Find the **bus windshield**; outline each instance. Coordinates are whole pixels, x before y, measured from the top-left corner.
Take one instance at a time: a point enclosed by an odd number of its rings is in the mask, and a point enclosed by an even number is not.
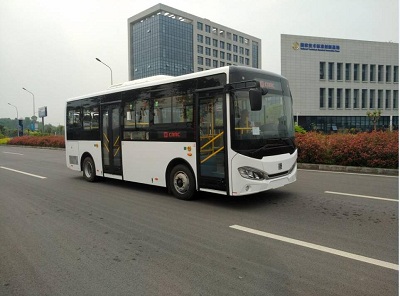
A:
[[[244,90],[234,92],[233,97],[234,122],[231,123],[234,127],[232,135],[232,148],[241,150],[258,149],[266,145],[273,146],[280,146],[284,143],[288,142],[294,147],[293,139],[294,137],[294,127],[292,109],[292,98],[288,95],[284,95],[282,91],[273,90],[269,90],[267,94],[262,96],[262,108],[258,111],[251,111],[248,91]]]

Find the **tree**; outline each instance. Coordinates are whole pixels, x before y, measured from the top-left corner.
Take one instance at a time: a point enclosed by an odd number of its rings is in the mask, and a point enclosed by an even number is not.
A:
[[[374,127],[374,131],[376,131],[376,126],[378,122],[381,115],[381,110],[376,110],[372,112],[368,111],[367,110],[367,115],[370,119],[372,122]]]

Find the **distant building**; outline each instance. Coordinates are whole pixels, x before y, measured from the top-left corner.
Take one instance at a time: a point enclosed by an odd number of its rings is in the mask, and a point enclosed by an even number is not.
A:
[[[261,39],[193,15],[162,4],[158,4],[128,19],[128,37],[129,79],[132,80],[157,75],[170,75],[174,76],[230,65],[237,65],[261,68]]]
[[[377,42],[289,35],[283,35],[281,37],[281,69],[282,75],[288,78],[294,100],[294,115],[299,125],[308,130],[313,129],[321,130],[326,132],[354,128],[360,130],[369,130],[373,126],[366,114],[369,111],[382,110],[382,115],[378,123],[378,128],[389,128],[391,118],[394,128],[398,128],[399,120],[399,43]]]

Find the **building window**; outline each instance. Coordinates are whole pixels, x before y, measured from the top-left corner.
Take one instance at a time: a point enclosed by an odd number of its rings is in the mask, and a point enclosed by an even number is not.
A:
[[[385,106],[385,109],[391,109],[391,90],[386,90]]]
[[[244,42],[244,37],[240,36],[239,37],[239,41],[242,45]]]
[[[203,35],[199,34],[197,36],[197,40],[199,43],[203,43]]]
[[[244,49],[245,48],[241,47],[239,49],[239,54],[244,55]]]
[[[383,90],[378,90],[377,106],[378,109],[382,109],[383,107]]]
[[[218,47],[218,40],[217,39],[213,39],[213,45],[214,47]]]
[[[370,65],[370,80],[371,82],[375,82],[376,80],[375,75],[376,77],[376,65]]]
[[[202,54],[203,54],[203,46],[199,45],[197,47],[197,53]]]
[[[325,79],[326,65],[326,63],[324,62],[320,62],[320,79]]]
[[[399,68],[398,66],[394,66],[394,74],[393,72],[394,77],[393,82],[398,83],[399,81]]]
[[[343,89],[337,89],[336,103],[336,107],[337,109],[341,109],[342,107],[342,99]]]
[[[233,55],[233,62],[237,63],[238,61],[238,56],[237,55]]]
[[[232,54],[231,53],[227,53],[226,58],[229,62],[230,61],[232,60]]]
[[[213,60],[213,67],[216,68],[218,67],[218,61],[217,60]]]
[[[205,25],[205,30],[207,33],[211,33],[211,27],[209,25]]]
[[[393,109],[398,109],[398,98],[399,100],[398,94],[398,90],[393,90]]]
[[[225,62],[220,61],[220,67],[224,67],[225,66]]]
[[[329,88],[328,91],[328,108],[331,109],[333,108],[333,102],[334,90],[333,88]]]
[[[220,41],[220,47],[221,49],[225,49],[225,42],[224,41]]]
[[[237,41],[236,42],[238,41],[238,36],[235,34],[233,34],[233,41]]]
[[[238,53],[238,46],[237,45],[233,45],[233,52]]]
[[[199,65],[203,65],[203,57],[198,56],[198,63]]]
[[[346,81],[350,81],[351,79],[351,63],[346,63],[345,68],[346,66],[345,71],[345,79]]]
[[[214,49],[213,50],[213,57],[219,58],[218,57],[218,50]]]
[[[218,35],[218,28],[212,27],[212,33],[216,35]]]
[[[206,36],[205,38],[205,42],[207,45],[211,45],[211,38]]]
[[[325,90],[324,88],[320,88],[320,101],[319,105],[321,109],[324,108],[325,108]]]
[[[232,33],[231,32],[227,32],[227,37],[230,41],[232,38]]]
[[[346,89],[345,92],[345,107],[346,109],[350,109],[350,105],[351,93],[351,89]]]
[[[207,56],[211,56],[211,48],[207,47],[205,49],[205,53]]]
[[[367,81],[367,79],[368,65],[366,64],[362,64],[362,81],[365,82]]]
[[[203,23],[199,22],[197,22],[197,29],[202,31],[203,29]]]
[[[366,109],[367,107],[367,101],[368,91],[367,89],[363,89],[362,92],[361,103],[361,107],[362,109]]]
[[[378,82],[383,82],[384,66],[382,65],[378,65]]]
[[[353,109],[359,109],[359,89],[354,89],[353,92]]]
[[[226,44],[227,46],[227,50],[230,51],[232,50],[232,44],[228,43]]]
[[[369,106],[369,109],[375,109],[375,90],[370,90]]]
[[[211,59],[210,58],[206,58],[205,61],[206,66],[211,67]]]
[[[353,72],[354,76],[354,81],[359,81],[360,75],[360,64],[354,64],[354,74]]]
[[[337,80],[339,81],[343,80],[343,63],[337,63]]]
[[[245,50],[245,54],[246,56],[250,56],[250,50],[246,48]]]
[[[390,84],[391,80],[391,76],[392,78],[391,73],[391,66],[387,65],[386,68],[386,80],[387,84],[389,82]]]
[[[332,62],[331,61],[328,65],[328,78],[329,80],[333,80],[334,74],[333,75],[334,69],[334,63]]]
[[[225,52],[221,51],[220,52],[220,57],[221,59],[225,59]]]

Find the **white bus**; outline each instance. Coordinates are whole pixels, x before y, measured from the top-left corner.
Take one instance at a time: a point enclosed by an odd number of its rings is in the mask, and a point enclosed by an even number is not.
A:
[[[291,94],[287,80],[282,76],[261,70],[247,67],[229,66],[176,77],[157,76],[112,86],[106,91],[67,100],[66,105],[66,163],[70,169],[83,172],[83,177],[89,181],[95,181],[99,176],[165,187],[179,199],[190,200],[199,191],[235,196],[252,194],[283,186],[296,181],[297,165],[297,150],[294,139],[294,129]]]

